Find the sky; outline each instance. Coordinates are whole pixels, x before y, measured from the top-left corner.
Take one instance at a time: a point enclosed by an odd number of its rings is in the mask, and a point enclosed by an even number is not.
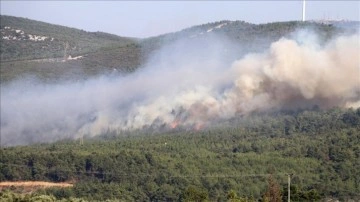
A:
[[[27,1],[1,0],[1,15],[8,15],[27,18],[60,25],[81,29],[88,31],[101,31],[122,36],[136,37],[143,38],[182,30],[182,29],[197,25],[224,20],[239,20],[257,24],[280,21],[286,21],[301,20],[302,14],[302,0],[282,1]],[[321,20],[325,19],[338,20],[353,20],[360,21],[360,1],[314,1],[306,0],[306,19],[311,20]]]

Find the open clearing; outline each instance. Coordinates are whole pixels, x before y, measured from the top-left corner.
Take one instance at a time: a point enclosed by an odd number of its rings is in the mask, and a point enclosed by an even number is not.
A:
[[[61,182],[62,183],[57,183],[41,181],[15,181],[13,182],[7,181],[3,182],[0,182],[0,190],[4,188],[13,186],[16,187],[32,188],[35,187],[72,187],[73,185],[73,184]]]

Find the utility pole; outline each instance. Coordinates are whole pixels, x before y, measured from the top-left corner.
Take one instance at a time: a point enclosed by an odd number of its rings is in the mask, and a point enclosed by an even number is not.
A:
[[[69,47],[69,43],[67,42],[65,43],[64,44],[64,61],[68,60],[67,59],[67,50]]]
[[[288,174],[288,202],[290,202],[290,193],[291,179],[291,175],[293,174]]]

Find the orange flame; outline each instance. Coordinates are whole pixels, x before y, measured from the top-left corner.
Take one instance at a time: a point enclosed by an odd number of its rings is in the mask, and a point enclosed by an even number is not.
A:
[[[170,122],[170,127],[173,129],[177,127],[180,123],[180,121],[178,120],[174,120],[171,124]]]
[[[202,123],[197,123],[194,128],[197,132],[198,131],[204,128],[204,124]]]

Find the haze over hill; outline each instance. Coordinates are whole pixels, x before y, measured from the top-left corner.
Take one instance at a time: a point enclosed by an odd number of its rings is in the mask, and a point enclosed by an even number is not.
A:
[[[1,70],[2,82],[6,82],[1,88],[1,124],[2,144],[7,145],[31,143],[41,141],[52,141],[68,137],[77,138],[86,135],[94,136],[110,130],[127,130],[140,129],[145,127],[170,129],[179,126],[199,129],[210,125],[215,122],[258,111],[306,108],[316,105],[322,108],[337,107],[359,107],[360,97],[358,77],[359,73],[359,44],[357,28],[350,29],[322,23],[310,22],[289,22],[255,25],[239,21],[223,21],[197,26],[178,32],[140,40],[126,39],[120,37],[103,34],[96,37],[92,33],[11,17],[5,17],[6,24],[1,24],[2,40],[7,43],[7,47],[2,54],[6,54],[24,43],[36,44],[45,42],[51,44],[51,38],[73,39],[75,44],[82,47],[88,47],[90,52],[80,52],[84,55],[62,61],[43,60],[29,61],[1,62]],[[65,31],[54,36],[52,29]],[[11,34],[20,34],[20,40]],[[118,72],[132,72],[136,72],[127,75]],[[34,77],[26,77],[26,73],[31,73]],[[30,28],[19,22],[31,24]]]

